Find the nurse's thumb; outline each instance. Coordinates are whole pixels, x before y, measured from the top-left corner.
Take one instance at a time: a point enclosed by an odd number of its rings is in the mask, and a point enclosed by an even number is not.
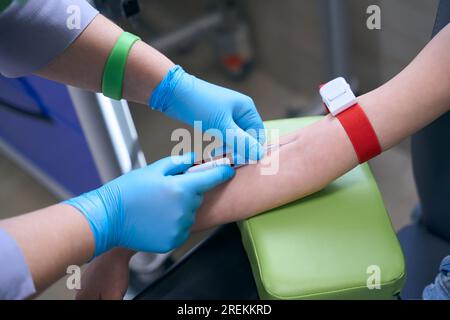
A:
[[[220,165],[220,166],[209,169],[199,172],[188,173],[179,178],[181,178],[183,183],[188,184],[190,188],[192,188],[198,193],[202,193],[206,192],[227,181],[232,178],[234,174],[234,170],[231,166],[227,165]]]

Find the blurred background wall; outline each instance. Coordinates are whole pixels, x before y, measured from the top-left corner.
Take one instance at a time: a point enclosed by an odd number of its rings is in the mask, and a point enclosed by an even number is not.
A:
[[[425,45],[429,40],[438,2],[437,0],[351,0],[346,2],[350,24],[351,64],[351,73],[358,79],[361,92],[368,91],[383,83],[402,70]],[[309,97],[317,93],[316,84],[323,80],[322,64],[324,56],[321,47],[321,30],[323,24],[320,18],[320,0],[285,0],[281,1],[269,0],[262,1],[254,0],[244,0],[245,10],[250,23],[255,41],[258,66],[289,88],[301,92]],[[381,30],[369,30],[365,27],[367,17],[366,10],[368,6],[375,4],[381,7]]]

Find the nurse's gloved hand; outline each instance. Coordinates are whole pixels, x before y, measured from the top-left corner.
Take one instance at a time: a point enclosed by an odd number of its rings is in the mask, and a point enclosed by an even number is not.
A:
[[[195,214],[202,202],[204,193],[231,178],[235,171],[229,166],[220,166],[204,172],[183,174],[193,163],[194,155],[190,153],[183,156],[172,157],[166,158],[144,168],[133,171],[114,180],[97,189],[65,202],[79,210],[85,216],[89,223],[95,239],[95,257],[114,247],[123,247],[139,251],[163,253],[179,246],[188,238],[191,227],[195,220]]]
[[[193,126],[195,121],[202,121],[203,132],[209,129],[218,129],[227,145],[233,143],[243,158],[253,160],[260,160],[264,154],[263,145],[265,141],[264,125],[252,99],[246,95],[206,82],[187,73],[179,66],[174,66],[153,92],[149,102],[151,107],[185,123]],[[231,129],[234,138],[238,142],[233,142],[227,139],[227,129]]]

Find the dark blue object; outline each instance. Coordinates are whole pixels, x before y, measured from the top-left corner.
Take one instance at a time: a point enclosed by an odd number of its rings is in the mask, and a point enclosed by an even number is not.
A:
[[[141,300],[151,300],[156,299],[169,300],[173,299],[194,300],[198,299],[219,300],[254,300],[259,298],[248,259],[242,244],[240,233],[236,224],[232,223],[218,228],[214,233],[193,249],[174,265],[162,276],[143,291],[134,299]]]
[[[13,79],[0,76],[0,140],[9,146],[70,193],[76,195],[100,186],[101,181],[74,109],[71,99],[65,86],[36,76]]]
[[[429,231],[449,241],[450,241],[450,113],[449,111],[431,124],[414,135],[412,139],[412,150],[413,168],[421,205],[421,222],[427,227]],[[450,22],[450,0],[441,0],[439,6],[435,24],[433,31],[433,37]],[[445,60],[449,57],[441,57]]]
[[[423,296],[424,300],[450,300],[450,256],[446,256],[442,261],[439,269],[439,273],[436,277],[435,282],[429,285],[424,289]]]
[[[450,243],[443,240],[443,239],[432,234],[421,224],[414,223],[401,229],[398,233],[398,238],[401,244],[404,253],[407,273],[406,281],[401,293],[401,299],[422,299],[422,294],[425,287],[435,280],[439,264],[444,257],[450,254]]]

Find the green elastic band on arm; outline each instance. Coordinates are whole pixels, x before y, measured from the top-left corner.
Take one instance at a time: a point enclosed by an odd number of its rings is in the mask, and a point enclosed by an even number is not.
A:
[[[110,54],[106,63],[103,74],[102,87],[102,91],[105,96],[118,100],[122,99],[123,85],[126,65],[129,53],[134,43],[140,39],[139,37],[128,32],[124,32],[120,36]]]

